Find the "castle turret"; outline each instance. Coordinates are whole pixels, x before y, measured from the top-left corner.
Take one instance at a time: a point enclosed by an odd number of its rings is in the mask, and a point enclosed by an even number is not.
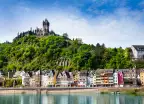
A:
[[[49,32],[49,26],[50,24],[46,18],[43,22],[43,35],[47,35]]]

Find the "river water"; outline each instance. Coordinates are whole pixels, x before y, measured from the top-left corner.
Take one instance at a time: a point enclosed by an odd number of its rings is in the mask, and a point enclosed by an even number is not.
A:
[[[90,93],[76,93],[58,94],[44,94],[40,95],[28,94],[22,94],[0,95],[0,104],[144,104],[144,97],[142,96],[123,95],[119,94],[100,94],[92,92],[88,92]]]

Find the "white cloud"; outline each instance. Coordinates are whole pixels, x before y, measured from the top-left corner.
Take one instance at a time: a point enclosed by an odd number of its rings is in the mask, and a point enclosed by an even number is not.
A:
[[[101,16],[98,16],[94,18],[89,18],[82,15],[81,16],[79,12],[75,12],[73,9],[64,11],[56,9],[46,10],[37,10],[30,8],[25,9],[24,7],[23,10],[19,11],[15,11],[15,15],[16,17],[13,21],[9,21],[11,25],[6,26],[8,25],[1,23],[0,22],[0,27],[2,24],[3,29],[0,30],[0,34],[1,38],[0,39],[2,42],[6,40],[12,40],[12,38],[16,36],[17,32],[22,31],[28,30],[31,27],[35,28],[36,26],[41,27],[41,23],[44,18],[48,18],[51,24],[50,29],[54,30],[57,33],[61,34],[66,32],[68,33],[70,38],[82,38],[84,43],[92,44],[96,44],[97,42],[101,43],[105,43],[107,47],[120,47],[120,46],[124,47],[128,47],[134,44],[144,44],[144,40],[143,42],[144,36],[144,24],[140,21],[143,19],[144,15],[140,12],[136,11],[132,11],[125,9],[120,9],[116,10],[113,14],[109,14]],[[3,37],[2,33],[3,34],[5,35]]]

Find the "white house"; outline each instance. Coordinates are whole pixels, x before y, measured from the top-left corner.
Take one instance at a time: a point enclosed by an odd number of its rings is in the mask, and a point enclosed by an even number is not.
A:
[[[0,73],[0,77],[4,75],[3,74],[1,70]]]
[[[28,73],[23,73],[22,78],[22,85],[25,86],[30,86],[30,77]]]
[[[53,70],[49,70],[51,71],[42,71],[41,76],[41,83],[43,87],[50,87],[54,86],[54,81],[55,71]]]
[[[25,76],[25,71],[16,71],[14,75],[13,76],[14,78],[18,78],[19,77]]]
[[[16,71],[13,76],[14,78],[21,77],[21,71]]]
[[[138,59],[144,59],[144,45],[132,45],[131,47],[132,51],[133,59],[137,60]]]
[[[115,87],[118,87],[118,71],[115,71],[113,74],[113,82]]]
[[[47,87],[48,85],[48,75],[41,75],[41,86],[43,87]]]
[[[22,80],[22,85],[25,86],[30,86],[30,78],[29,74],[24,71],[16,71],[14,75],[13,74],[13,78],[21,78]]]
[[[96,85],[96,75],[95,71],[91,70],[93,71],[89,71],[88,74],[87,81],[88,79],[87,84],[87,86],[90,87],[91,86],[92,87]]]

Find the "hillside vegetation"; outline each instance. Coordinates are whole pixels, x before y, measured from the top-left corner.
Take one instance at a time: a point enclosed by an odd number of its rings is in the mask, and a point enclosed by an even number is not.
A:
[[[74,40],[69,39],[67,34],[63,34],[63,36],[55,35],[56,34],[51,34],[48,36],[38,37],[32,34],[28,35],[20,35],[15,38],[12,43],[7,42],[3,43],[0,44],[0,69],[7,71],[10,70],[28,70],[26,71],[33,70],[40,70],[38,69],[45,70],[51,69],[64,70],[88,70],[100,68],[108,68],[106,69],[115,68],[119,68],[117,69],[126,68],[132,68],[133,64],[130,58],[129,52],[128,48],[124,49],[120,48],[106,48],[104,44],[100,45],[98,42],[96,45],[85,44],[83,43],[78,39],[72,39]]]

